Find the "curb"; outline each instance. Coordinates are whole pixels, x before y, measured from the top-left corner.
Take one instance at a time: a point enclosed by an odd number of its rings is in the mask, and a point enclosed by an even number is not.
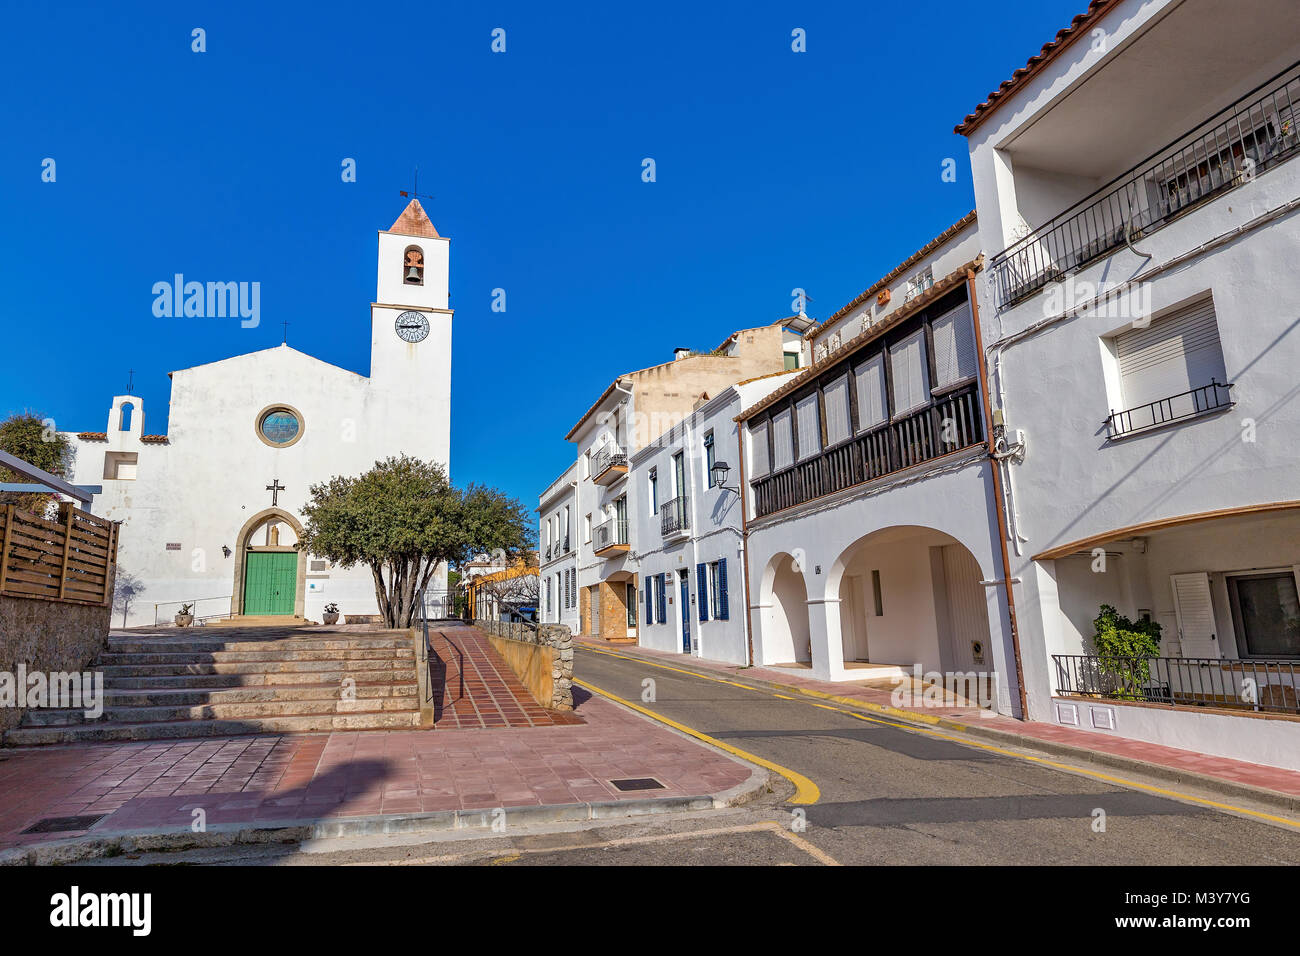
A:
[[[1137,773],[1170,783],[1194,786],[1213,794],[1246,799],[1272,808],[1300,814],[1300,796],[1123,756],[1043,739],[1010,731],[961,722],[949,718],[922,714],[854,698],[846,697],[742,674],[732,674],[727,678],[766,688],[837,703],[850,707],[883,715],[906,723],[940,728],[1082,763]],[[707,677],[718,677],[708,670],[687,664],[673,663],[677,667]],[[637,653],[635,658],[651,663],[659,663],[654,659]]]
[[[291,843],[317,839],[394,834],[436,833],[454,830],[489,831],[503,818],[497,812],[504,810],[504,823],[517,826],[602,820],[717,809],[742,804],[768,789],[768,774],[757,767],[747,781],[713,795],[602,801],[565,804],[347,817],[324,820],[292,820],[262,824],[218,824],[198,834],[187,827],[170,830],[139,829],[82,836],[0,849],[0,866],[49,866],[88,861],[130,853],[174,851],[245,845]]]

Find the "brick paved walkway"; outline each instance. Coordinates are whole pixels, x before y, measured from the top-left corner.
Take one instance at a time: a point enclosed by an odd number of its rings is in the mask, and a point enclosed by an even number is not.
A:
[[[1072,729],[1040,721],[1022,721],[998,715],[993,717],[975,707],[900,708],[930,719],[937,717],[948,718],[978,728],[987,728],[1041,741],[1058,743],[1106,754],[1129,758],[1168,768],[1262,788],[1300,797],[1300,772],[1195,752],[1108,734]],[[738,677],[770,682],[892,708],[890,682],[874,682],[876,687],[851,682],[829,682],[817,680],[796,669],[777,667],[741,668],[735,665],[638,647],[608,647],[605,641],[578,636],[576,640],[595,649]]]
[[[190,828],[194,809],[203,809],[208,824],[254,823],[371,815],[706,795],[723,791],[749,780],[751,768],[599,698],[583,695],[578,708],[587,721],[570,726],[422,731],[373,731],[54,746],[0,750],[0,847],[75,836],[81,831],[21,835],[21,831],[43,817],[109,814],[94,830],[101,833],[141,828]],[[650,776],[666,785],[662,790],[620,792],[611,779]]]
[[[456,626],[430,633],[430,643],[435,659],[433,665],[435,712],[435,725],[438,730],[501,727],[538,727],[580,724],[583,719],[571,713],[545,710],[537,703],[499,655],[491,647],[485,634],[474,627]]]

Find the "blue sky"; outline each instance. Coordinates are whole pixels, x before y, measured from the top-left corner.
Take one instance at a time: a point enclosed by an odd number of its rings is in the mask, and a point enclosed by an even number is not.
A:
[[[432,220],[452,241],[453,373],[452,480],[491,483],[535,506],[537,493],[575,457],[563,434],[617,373],[670,360],[673,346],[715,347],[729,332],[789,315],[793,287],[807,288],[813,318],[826,317],[973,206],[966,143],[951,127],[1085,6],[1084,0],[1010,0],[975,17],[970,3],[945,0],[907,4],[665,3],[626,5],[455,4],[7,3],[1,33],[1,316],[11,344],[0,380],[0,414],[29,407],[54,417],[60,428],[98,431],[132,368],[151,432],[165,431],[170,371],[276,345],[288,320],[291,345],[362,374],[368,370],[369,304],[374,298],[376,235],[399,215],[416,164]],[[179,272],[196,279],[261,282],[261,325],[245,330],[233,319],[154,318],[151,286]],[[507,312],[491,312],[492,289],[506,289]],[[791,52],[793,29],[806,30],[807,53]],[[206,30],[206,53],[191,52],[193,28]],[[957,159],[957,183],[942,182],[942,162]],[[491,52],[491,32],[506,30],[506,53]],[[40,181],[44,158],[56,160],[56,182]],[[357,162],[357,182],[342,182],[341,162]],[[657,182],[640,179],[645,157],[656,161]]]

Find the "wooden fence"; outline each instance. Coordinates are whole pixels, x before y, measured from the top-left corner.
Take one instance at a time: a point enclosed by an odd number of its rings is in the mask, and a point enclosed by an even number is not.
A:
[[[0,506],[0,595],[50,601],[105,606],[111,605],[118,539],[118,527],[115,523],[81,510],[66,502],[59,506],[58,520],[49,520],[24,511],[11,504]]]

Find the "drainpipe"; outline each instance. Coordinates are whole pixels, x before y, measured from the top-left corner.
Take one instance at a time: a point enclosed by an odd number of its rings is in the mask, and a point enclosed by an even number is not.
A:
[[[737,422],[737,451],[739,463],[739,472],[738,495],[740,499],[742,523],[741,536],[742,553],[743,597],[745,604],[744,621],[747,653],[746,666],[750,667],[754,666],[752,627],[752,611],[748,554],[748,537],[749,533],[747,520],[746,467],[743,436],[744,422]]]
[[[968,298],[971,304],[979,370],[981,396],[984,408],[987,447],[994,486],[994,495],[1005,588],[1020,709],[1019,719],[1028,720],[1027,697],[1018,629],[1014,591],[1009,561],[1007,516],[1002,486],[1001,464],[997,456],[993,431],[992,412],[988,387],[988,375],[986,367],[974,271],[967,271]]]

